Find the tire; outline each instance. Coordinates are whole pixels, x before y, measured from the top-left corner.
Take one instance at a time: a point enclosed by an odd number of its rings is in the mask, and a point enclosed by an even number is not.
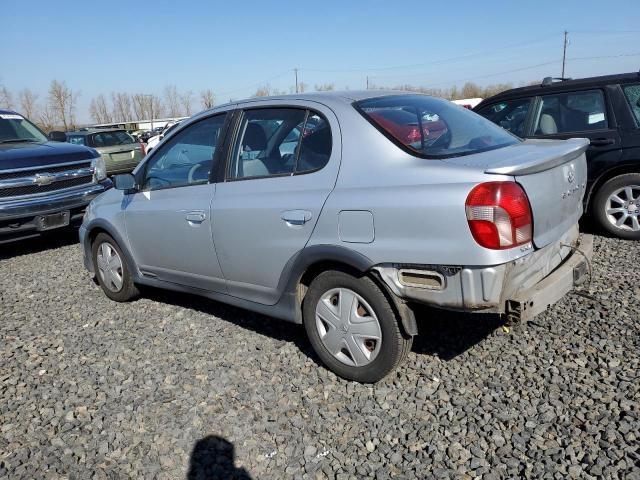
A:
[[[380,380],[396,369],[406,356],[412,346],[413,337],[403,334],[399,321],[388,299],[378,286],[369,278],[365,276],[356,277],[341,271],[325,271],[313,280],[303,302],[303,322],[312,347],[325,365],[336,374],[346,379],[366,383],[373,383]],[[342,309],[341,305],[350,305],[350,309]]]
[[[131,271],[119,246],[112,237],[105,233],[99,233],[92,244],[92,255],[95,272],[98,283],[106,295],[112,300],[119,302],[127,302],[136,298],[139,296],[139,291],[133,282]],[[111,272],[115,272],[116,276],[121,278],[121,282],[114,281],[115,278]],[[115,260],[105,262],[101,259],[110,258]],[[103,269],[98,265],[103,264],[110,272]],[[111,252],[111,256],[107,255]]]
[[[594,198],[593,207],[594,218],[600,228],[619,238],[633,240],[640,240],[640,173],[628,173],[611,178],[599,189]],[[619,224],[622,220],[622,225],[616,225],[616,220]]]

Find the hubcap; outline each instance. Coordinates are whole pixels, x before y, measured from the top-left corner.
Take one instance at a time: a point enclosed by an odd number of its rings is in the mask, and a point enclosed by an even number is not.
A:
[[[327,291],[320,299],[316,307],[316,327],[322,343],[335,358],[346,365],[359,367],[371,363],[377,356],[380,350],[382,339],[382,334],[379,322],[373,308],[359,295],[348,288],[337,288]]]
[[[605,206],[608,221],[614,226],[623,230],[634,231],[640,231],[640,185],[629,185],[614,192],[610,195]]]
[[[103,242],[98,248],[97,257],[97,263],[99,275],[103,285],[111,291],[113,292],[117,292],[121,290],[123,285],[123,269],[122,262],[115,248],[107,242]]]

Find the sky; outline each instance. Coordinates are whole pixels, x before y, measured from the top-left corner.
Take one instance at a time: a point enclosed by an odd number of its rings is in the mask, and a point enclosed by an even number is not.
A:
[[[298,69],[299,80],[311,86],[330,82],[338,89],[365,89],[368,76],[370,85],[392,87],[406,84],[442,89],[472,81],[480,85],[499,83],[517,84],[561,74],[563,31],[569,31],[566,75],[574,78],[640,70],[640,0],[567,0],[401,1],[325,0],[321,2],[245,0],[228,1],[184,0],[122,1],[118,0],[49,2],[45,1],[17,2],[0,0],[0,83],[15,94],[26,87],[38,93],[42,102],[52,79],[64,81],[78,94],[77,120],[89,122],[88,105],[93,97],[117,91],[162,94],[165,86],[173,84],[181,91],[193,90],[195,99],[201,90],[211,87],[218,103],[250,96],[262,85],[288,90],[295,84],[294,69]]]

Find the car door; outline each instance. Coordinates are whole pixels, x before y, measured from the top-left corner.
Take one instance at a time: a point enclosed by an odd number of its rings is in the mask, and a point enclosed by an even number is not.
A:
[[[227,115],[223,113],[205,118],[187,126],[158,148],[136,174],[140,192],[126,196],[125,221],[128,238],[132,246],[136,262],[142,273],[161,280],[219,292],[226,291],[212,236],[211,206],[216,186],[210,179],[221,154],[223,139],[227,124]]]
[[[286,108],[269,103],[260,108],[247,107],[238,112],[234,139],[229,155],[224,181],[218,184],[213,205],[213,230],[218,254],[229,294],[264,304],[276,304],[280,293],[279,282],[284,268],[306,244],[316,224],[325,201],[335,185],[340,161],[341,141],[337,120],[331,109],[318,105],[308,109],[305,103],[292,101]]]
[[[616,120],[609,98],[610,93],[597,87],[592,89],[555,93],[539,97],[529,136],[536,138],[563,139],[579,137],[590,139],[590,145],[586,153],[587,157],[589,176],[588,184],[592,182],[600,172],[606,169],[608,165],[618,162],[621,154],[621,140],[618,132]]]

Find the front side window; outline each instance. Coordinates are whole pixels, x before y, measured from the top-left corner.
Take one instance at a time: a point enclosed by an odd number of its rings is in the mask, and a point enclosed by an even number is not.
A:
[[[241,179],[285,175],[308,172],[324,167],[330,158],[332,141],[330,128],[325,118],[318,114],[304,109],[290,108],[265,108],[245,111],[241,120],[233,152],[228,175],[232,179]]]
[[[499,148],[517,143],[518,139],[493,123],[469,110],[445,100],[423,95],[397,95],[363,100],[355,103],[356,108],[377,128],[389,138],[412,154],[426,158],[442,158],[466,155]]]
[[[46,142],[47,138],[36,126],[20,115],[6,113],[8,114],[0,114],[0,143],[21,142]]]
[[[605,104],[603,93],[599,90],[585,91],[548,95],[541,97],[540,109],[534,127],[534,135],[548,135],[606,129],[607,123]]]
[[[629,103],[634,115],[637,125],[640,126],[640,84],[636,84],[634,85],[628,85],[623,87],[624,93]]]
[[[81,145],[85,145],[85,136],[81,135],[68,135],[67,138],[67,142],[69,143]]]
[[[104,132],[98,133],[93,135],[93,144],[96,148],[116,146],[119,145],[130,144],[135,142],[133,138],[129,134],[124,131],[110,131],[108,132]]]
[[[213,165],[214,154],[221,138],[221,133],[224,125],[226,114],[223,114],[207,118],[191,125],[176,134],[159,148],[146,164],[144,178],[142,182],[142,190],[148,190],[201,184],[208,182]]]
[[[518,99],[505,101],[483,107],[477,111],[477,113],[512,133],[521,137],[524,136],[525,122],[531,103],[531,98]]]

